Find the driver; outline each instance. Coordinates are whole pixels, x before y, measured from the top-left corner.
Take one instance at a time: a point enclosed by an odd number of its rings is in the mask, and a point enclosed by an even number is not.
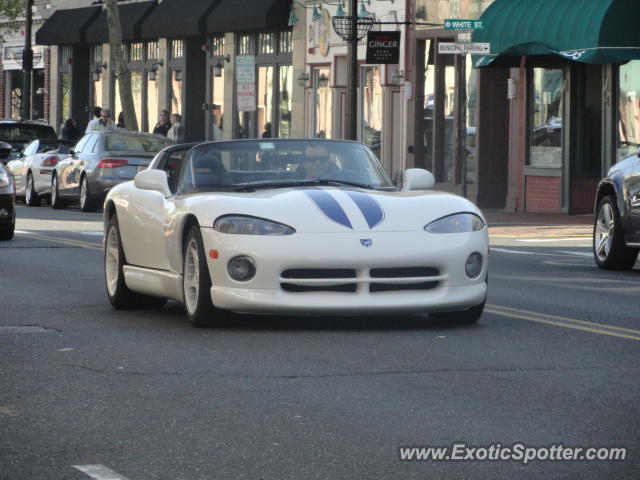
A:
[[[302,171],[305,180],[310,180],[323,179],[338,170],[337,166],[331,160],[327,147],[323,146],[308,146],[304,150],[305,159],[301,166]]]

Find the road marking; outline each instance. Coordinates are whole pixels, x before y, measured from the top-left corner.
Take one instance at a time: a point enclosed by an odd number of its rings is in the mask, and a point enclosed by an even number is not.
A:
[[[593,258],[593,253],[582,252],[564,251],[559,251],[560,253],[564,253],[568,254],[573,255],[584,257]]]
[[[545,253],[534,252],[526,251],[514,250],[502,248],[498,248],[490,247],[490,252],[496,251],[497,252],[509,253],[525,255],[537,255],[550,256],[554,256],[556,255]]]
[[[96,480],[128,480],[127,478],[121,475],[102,465],[73,465],[72,467],[79,470],[88,475]]]
[[[100,244],[78,240],[70,239],[66,239],[57,237],[53,237],[37,233],[27,232],[21,232],[21,234],[27,236],[31,236],[35,238],[65,245],[85,248],[98,250],[102,251],[102,246]]]
[[[578,236],[574,237],[566,238],[567,237],[559,238],[540,238],[522,239],[518,239],[515,241],[522,242],[532,243],[545,242],[571,241],[581,240],[584,241],[591,239],[591,236]]]
[[[632,329],[574,319],[560,316],[535,312],[531,311],[496,305],[487,305],[486,311],[498,315],[541,323],[589,332],[640,341],[640,330],[636,330]]]

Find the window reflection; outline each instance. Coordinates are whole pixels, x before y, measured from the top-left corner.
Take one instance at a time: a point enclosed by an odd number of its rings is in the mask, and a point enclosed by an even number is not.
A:
[[[315,103],[314,136],[321,138],[332,138],[332,90],[329,86],[330,68],[320,68],[314,70],[314,78],[313,82]]]
[[[619,109],[618,132],[618,161],[622,160],[627,157],[637,153],[640,143],[640,60],[635,60],[619,67]]]
[[[272,122],[273,114],[273,66],[260,66],[258,70],[257,122],[258,132],[261,138],[272,138],[274,135]]]
[[[529,162],[531,166],[552,167],[560,167],[562,163],[562,128],[563,106],[563,73],[561,69],[534,68],[532,77],[532,93],[530,118],[531,124],[530,153]]]
[[[172,70],[171,72],[170,99],[171,113],[178,113],[183,115],[182,106],[182,72],[179,70]]]
[[[158,81],[149,81],[149,73],[147,73],[147,122],[146,129],[148,132],[152,132],[157,118],[159,114],[159,98]]]
[[[219,78],[212,74],[211,95],[212,100],[211,121],[211,126],[212,130],[211,135],[211,140],[221,140],[223,137],[223,125],[224,103],[224,72]]]
[[[433,132],[435,105],[434,101],[435,97],[435,67],[433,64],[433,42],[427,39],[425,45],[424,68],[424,90],[423,113],[423,134],[422,138],[424,143],[424,159],[423,164],[426,169],[433,170],[433,140],[434,142]]]
[[[361,141],[367,145],[380,157],[381,132],[382,124],[382,94],[380,72],[380,66],[366,66],[362,68],[362,120]]]
[[[292,77],[293,73],[293,68],[290,64],[289,66],[279,66],[279,96],[278,119],[278,134],[279,138],[291,138],[292,103],[291,95],[293,83]]]
[[[449,183],[454,183],[455,145],[455,106],[456,84],[456,69],[454,65],[445,65],[444,106],[444,135],[445,133],[444,144],[443,181]],[[448,55],[444,57],[451,57],[448,62],[453,63],[453,55]]]

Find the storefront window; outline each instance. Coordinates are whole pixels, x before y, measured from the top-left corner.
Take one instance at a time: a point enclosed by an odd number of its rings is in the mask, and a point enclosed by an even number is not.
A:
[[[22,71],[18,70],[13,70],[9,72],[10,78],[10,83],[11,87],[10,94],[10,117],[17,118],[22,117]],[[69,89],[67,85],[67,103],[69,103]],[[69,118],[70,115],[64,118]],[[67,76],[69,80],[69,75],[67,75]],[[64,91],[64,85],[63,87],[63,93]]]
[[[61,102],[61,116],[63,122],[70,118],[71,118],[71,75],[67,73],[60,74],[60,80],[61,96],[60,94]],[[13,100],[12,103],[13,106]]]
[[[131,72],[131,83],[134,105],[139,130],[142,130],[142,124],[143,120],[142,113],[142,72]]]
[[[170,97],[170,101],[171,113],[178,113],[183,115],[182,106],[182,70],[171,70]]]
[[[361,73],[362,80],[361,84],[362,98],[361,96],[362,107],[362,120],[361,141],[367,145],[380,157],[382,118],[382,96],[381,79],[380,75],[381,71],[379,66],[363,66]]]
[[[530,105],[530,123],[531,127],[530,138],[529,164],[538,167],[561,167],[562,163],[563,86],[563,73],[561,69],[534,68],[532,74],[532,85]]]
[[[619,109],[618,132],[618,162],[632,155],[636,154],[640,145],[640,60],[635,60],[623,65],[619,66]]]
[[[444,136],[444,151],[443,172],[442,181],[449,183],[454,183],[455,147],[455,112],[456,80],[456,68],[453,64],[453,56],[449,55],[445,57],[448,61],[445,67],[444,80]]]
[[[272,108],[273,104],[273,66],[262,66],[258,68],[258,73],[257,112],[257,127],[260,138],[270,138],[274,137],[273,125],[272,124],[273,112]]]
[[[422,164],[426,169],[433,170],[433,140],[434,142],[433,132],[435,113],[435,66],[433,63],[433,46],[431,40],[426,40],[424,52],[424,66],[423,85],[424,91],[422,121],[423,128],[421,134],[424,147],[423,152],[424,159]]]
[[[321,138],[332,138],[332,90],[329,85],[330,72],[330,68],[319,68],[314,70],[313,88],[315,103],[314,128],[313,136]]]
[[[467,54],[466,61],[466,106],[465,145],[466,163],[466,179],[467,183],[474,183],[476,180],[477,169],[476,168],[477,161],[476,152],[476,133],[477,99],[477,85],[478,71],[472,67],[472,57]]]
[[[219,78],[212,74],[211,95],[212,100],[211,121],[211,126],[212,130],[211,135],[211,140],[221,140],[223,137],[223,125],[224,103],[224,71]]]
[[[279,105],[277,113],[278,115],[278,134],[279,138],[290,138],[291,134],[292,108],[292,90],[293,82],[292,78],[293,72],[293,66],[279,66],[279,98],[278,96]]]

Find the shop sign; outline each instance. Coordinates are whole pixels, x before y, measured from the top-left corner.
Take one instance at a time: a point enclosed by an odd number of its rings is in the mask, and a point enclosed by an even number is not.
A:
[[[2,56],[3,70],[23,70],[22,60],[24,45],[8,45],[4,44],[3,49]],[[40,69],[44,68],[43,55],[44,51],[42,46],[32,46],[33,56],[33,69]]]
[[[399,64],[400,54],[401,32],[397,31],[379,31],[368,33],[367,40],[366,63],[371,64]]]
[[[256,91],[255,84],[237,84],[236,90],[237,106],[237,111],[243,111],[252,112],[256,110]]]
[[[438,45],[438,54],[465,54],[469,53],[474,55],[489,54],[490,52],[490,43],[468,43],[446,42],[440,42]]]
[[[465,19],[445,19],[444,24],[444,28],[447,30],[479,30],[483,29],[483,21],[479,20]]]
[[[251,55],[240,55],[236,57],[236,83],[241,84],[255,84],[255,56]]]

